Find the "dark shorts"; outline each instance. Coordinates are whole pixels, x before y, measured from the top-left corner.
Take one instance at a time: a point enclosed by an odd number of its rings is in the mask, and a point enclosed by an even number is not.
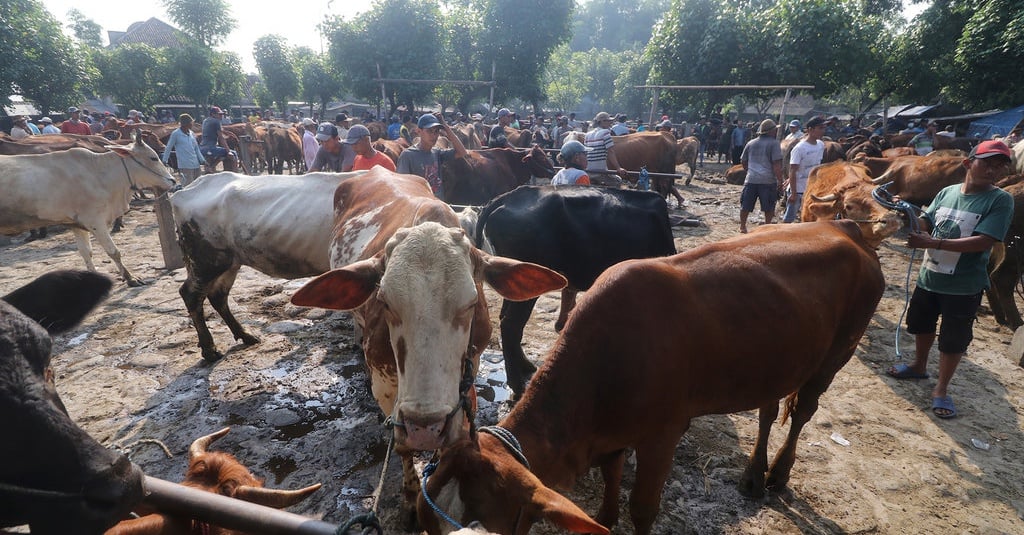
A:
[[[201,151],[204,157],[211,158],[223,158],[227,156],[229,152],[226,148],[218,146],[210,148],[205,148]]]
[[[973,338],[973,326],[983,293],[971,295],[956,295],[940,294],[918,287],[913,293],[907,314],[907,331],[912,334],[935,334],[938,321],[938,316],[943,316],[938,338],[938,347],[940,352],[951,354],[960,354],[965,352]]]
[[[741,210],[751,213],[754,209],[756,200],[760,200],[760,205],[763,212],[774,211],[778,200],[778,188],[776,184],[745,184],[741,194]]]

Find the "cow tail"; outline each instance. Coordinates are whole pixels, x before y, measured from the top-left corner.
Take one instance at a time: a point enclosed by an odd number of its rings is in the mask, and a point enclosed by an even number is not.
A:
[[[490,214],[496,209],[502,205],[502,201],[498,199],[492,200],[482,207],[477,219],[477,223],[473,239],[475,247],[482,248],[485,241],[484,236],[484,228],[488,219]]]
[[[798,392],[794,392],[786,397],[781,418],[779,425],[781,426],[785,425],[790,415],[795,408],[798,401]]]

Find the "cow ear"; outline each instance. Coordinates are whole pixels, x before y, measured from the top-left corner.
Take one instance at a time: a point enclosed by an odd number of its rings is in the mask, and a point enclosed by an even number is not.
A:
[[[131,156],[131,152],[133,147],[125,145],[110,144],[103,146],[106,148],[117,154],[123,158],[127,158]]]
[[[608,535],[610,531],[594,520],[571,501],[551,489],[542,486],[536,490],[532,499],[534,505],[540,509],[542,516],[555,525],[572,533],[582,533]]]
[[[291,303],[298,306],[315,307],[338,310],[352,310],[364,304],[376,289],[383,272],[381,257],[376,256],[369,259],[357,262],[344,267],[332,270],[313,279],[297,291],[291,298]]]
[[[548,268],[533,263],[523,262],[503,257],[490,255],[481,252],[483,267],[484,280],[504,298],[514,301],[524,301],[538,296],[548,292],[558,290],[566,286],[567,280],[560,274]]]

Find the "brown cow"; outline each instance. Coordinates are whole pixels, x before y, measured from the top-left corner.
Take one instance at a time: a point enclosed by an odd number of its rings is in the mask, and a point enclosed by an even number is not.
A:
[[[385,154],[397,165],[398,160],[402,152],[409,147],[409,143],[403,139],[405,138],[400,138],[397,140],[379,139],[371,143],[374,149]]]
[[[452,126],[452,129],[459,138],[463,145],[468,150],[479,150],[484,148],[474,126],[470,124],[462,124],[464,125]],[[514,144],[512,146],[520,146]]]
[[[671,133],[665,132],[641,132],[614,137],[614,152],[620,166],[629,171],[640,171],[642,167],[646,167],[648,172],[663,174],[676,174],[676,163],[680,158],[680,147]],[[676,198],[678,207],[682,205],[683,200],[675,186],[674,179],[670,177],[651,176],[651,189],[666,198],[671,194]]]
[[[469,151],[467,157],[450,160],[443,165],[442,174],[446,202],[459,205],[481,205],[498,196],[530,181],[531,177],[550,178],[554,176],[553,164],[543,149],[535,145],[531,150],[504,148]]]
[[[696,169],[700,143],[699,138],[691,136],[677,140],[676,165],[688,164],[690,171],[690,176],[686,179],[685,184],[689,185],[694,177]]]
[[[726,183],[734,185],[744,185],[747,171],[744,169],[742,164],[738,164],[730,167],[726,173]]]
[[[943,187],[963,182],[966,175],[966,169],[962,164],[964,158],[954,157],[930,157],[907,156],[894,159],[883,173],[878,176],[871,164],[883,162],[871,161],[884,159],[866,159],[864,163],[869,169],[875,185],[893,182],[887,189],[890,194],[900,195],[903,200],[918,206],[927,205]]]
[[[301,166],[305,165],[302,151],[301,138],[295,129],[289,126],[280,126],[275,123],[270,123],[267,130],[267,134],[265,138],[269,173],[274,174],[283,174],[284,163],[287,162],[290,170],[290,174],[299,174]]]
[[[465,437],[476,406],[473,382],[480,356],[490,340],[491,326],[483,284],[484,280],[506,299],[525,300],[564,287],[567,279],[543,266],[486,254],[472,245],[452,208],[435,197],[428,183],[421,177],[395,173],[379,166],[340,182],[334,196],[334,235],[329,245],[331,270],[317,277],[293,294],[292,304],[351,311],[362,333],[362,346],[374,396],[384,414],[393,420],[396,449],[403,459],[403,495],[410,506],[420,488],[411,452],[438,449]]]
[[[83,148],[96,153],[110,152],[107,146],[111,145],[111,141],[99,135],[53,134],[26,137],[20,140],[15,140],[8,135],[0,133],[0,155],[45,154],[53,152],[66,150],[72,148]]]
[[[815,167],[810,172],[803,202],[801,208],[801,221],[806,222],[839,219],[849,219],[857,222],[866,241],[872,248],[877,248],[884,239],[899,230],[902,222],[896,213],[887,209],[873,199],[872,192],[876,186],[872,183],[866,167],[860,164],[837,161]]]
[[[1011,194],[1014,200],[1014,215],[1008,232],[1003,242],[997,243],[993,248],[988,267],[990,282],[990,288],[986,291],[990,307],[997,322],[1015,330],[1024,324],[1015,301],[1016,290],[1021,281],[1022,270],[1024,270],[1024,201],[1024,183],[1018,182],[1005,186],[1004,190]],[[1024,367],[1024,358],[1020,363]]]
[[[911,147],[894,147],[892,148],[884,149],[881,153],[881,157],[888,158],[895,158],[905,156],[918,156],[918,155],[915,149]]]
[[[207,451],[209,444],[227,434],[231,428],[225,428],[217,432],[197,439],[189,447],[189,466],[181,485],[269,507],[280,509],[299,503],[321,487],[319,483],[302,489],[293,491],[265,489],[263,480],[255,476],[231,454]],[[143,516],[122,521],[105,532],[105,535],[188,535],[199,533],[206,535],[244,535],[244,532],[226,529],[219,526],[203,523],[186,516],[142,509],[135,511]]]
[[[670,257],[620,262],[604,272],[581,300],[524,395],[500,425],[524,455],[522,465],[504,444],[490,434],[478,433],[478,441],[467,440],[444,450],[424,489],[440,508],[465,523],[473,519],[499,533],[524,533],[530,524],[543,517],[571,531],[600,532],[546,487],[568,489],[593,466],[600,466],[606,486],[597,522],[612,527],[618,519],[620,479],[628,450],[636,453],[635,480],[629,506],[636,534],[650,534],[678,443],[694,417],[759,409],[759,431],[748,466],[738,482],[742,494],[757,497],[788,485],[801,429],[816,412],[819,399],[856,349],[886,286],[878,258],[851,221],[833,221],[794,225],[773,225]],[[772,464],[768,465],[768,438],[782,398],[786,398],[782,421],[792,416],[792,425]],[[437,518],[421,497],[418,510],[422,526],[432,535],[440,532]]]

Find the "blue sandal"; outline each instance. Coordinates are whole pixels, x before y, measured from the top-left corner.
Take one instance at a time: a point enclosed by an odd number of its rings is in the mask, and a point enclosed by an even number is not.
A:
[[[952,398],[949,395],[944,397],[937,397],[933,398],[932,411],[939,418],[945,419],[954,418],[957,414]]]

